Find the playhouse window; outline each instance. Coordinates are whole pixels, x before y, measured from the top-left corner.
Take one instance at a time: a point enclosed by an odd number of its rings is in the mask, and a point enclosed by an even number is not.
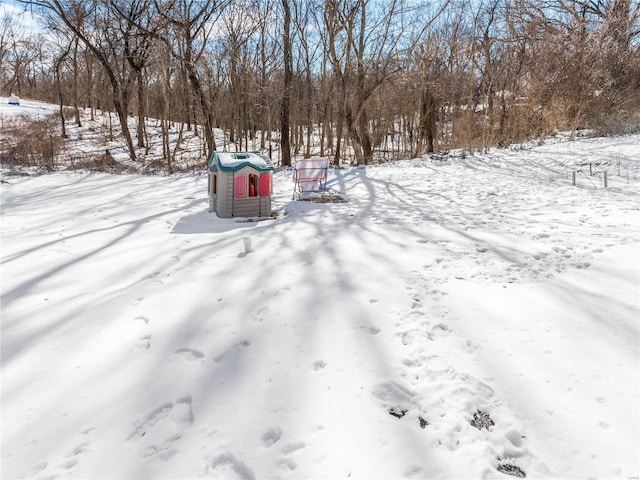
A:
[[[254,174],[249,174],[248,177],[249,196],[254,197],[258,196],[258,176]]]

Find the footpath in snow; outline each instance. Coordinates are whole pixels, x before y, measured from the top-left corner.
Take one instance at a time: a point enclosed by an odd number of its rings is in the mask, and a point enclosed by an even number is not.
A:
[[[639,347],[640,225],[638,136],[555,143],[535,148],[439,162],[426,159],[330,172],[329,187],[349,200],[345,203],[292,202],[291,171],[277,171],[274,179],[276,218],[262,221],[222,220],[207,211],[205,175],[149,176],[61,173],[32,177],[1,177],[2,439],[2,478],[76,478],[80,479],[205,478],[265,479],[322,478],[452,479],[463,478],[637,478],[639,474]],[[580,174],[572,187],[569,174],[587,159],[609,162],[609,188],[602,188],[603,176]],[[245,253],[242,238],[251,238],[253,252]]]

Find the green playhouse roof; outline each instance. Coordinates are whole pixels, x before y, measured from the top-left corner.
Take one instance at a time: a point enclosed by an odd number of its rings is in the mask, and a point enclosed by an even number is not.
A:
[[[213,152],[209,161],[209,167],[210,171],[214,171],[218,170],[231,172],[236,171],[246,166],[254,168],[260,171],[272,171],[273,167],[270,161],[253,152]]]

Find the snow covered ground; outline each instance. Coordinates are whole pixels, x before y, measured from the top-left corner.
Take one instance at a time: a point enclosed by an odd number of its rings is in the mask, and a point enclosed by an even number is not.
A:
[[[561,142],[440,162],[425,159],[330,172],[329,187],[349,200],[345,204],[292,201],[291,171],[275,173],[273,203],[279,214],[270,220],[220,219],[207,211],[206,175],[153,176],[62,173],[31,177],[1,177],[2,425],[2,478],[71,478],[88,479],[195,478],[280,479],[311,478],[410,479],[505,478],[524,471],[528,478],[638,478],[640,371],[640,205],[639,200],[640,136]],[[585,160],[609,162],[609,188],[603,188],[602,166],[593,177],[580,172],[573,187],[570,172]],[[250,238],[254,251],[245,253],[242,239]]]

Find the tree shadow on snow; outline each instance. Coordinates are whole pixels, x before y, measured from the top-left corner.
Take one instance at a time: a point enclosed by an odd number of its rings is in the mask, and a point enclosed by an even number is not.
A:
[[[214,233],[221,233],[235,230],[246,229],[255,227],[260,219],[247,218],[235,217],[237,218],[223,219],[218,217],[215,212],[210,212],[206,209],[201,211],[183,216],[178,221],[171,230],[171,234],[191,234]]]

